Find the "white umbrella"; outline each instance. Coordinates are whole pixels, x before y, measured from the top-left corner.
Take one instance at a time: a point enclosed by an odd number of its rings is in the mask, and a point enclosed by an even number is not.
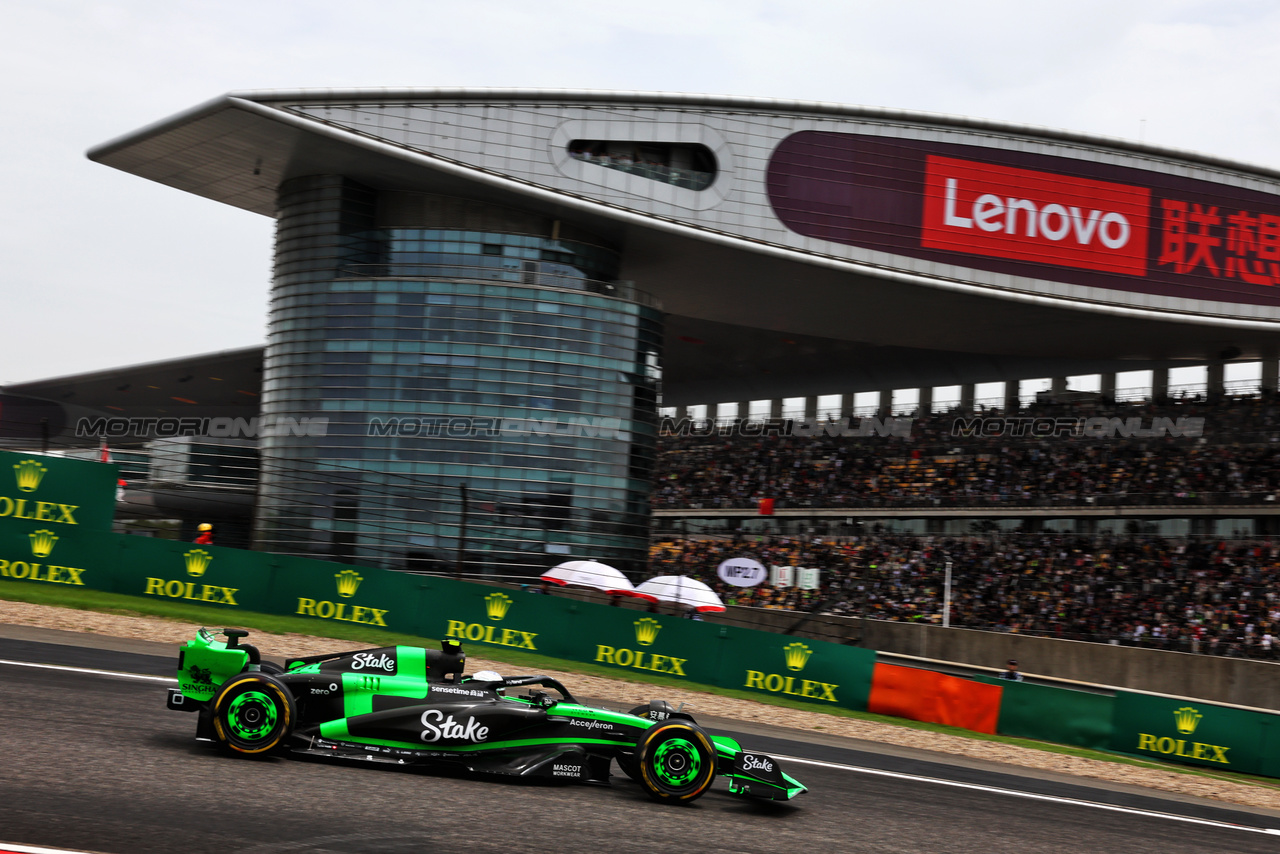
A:
[[[698,580],[681,576],[661,576],[645,581],[635,588],[637,594],[643,594],[661,601],[677,603],[701,612],[717,612],[726,610],[722,602],[712,589]]]
[[[586,560],[574,560],[561,563],[541,576],[541,580],[564,586],[584,587],[601,590],[612,595],[621,595],[636,596],[636,591],[631,582],[618,569],[596,561]]]

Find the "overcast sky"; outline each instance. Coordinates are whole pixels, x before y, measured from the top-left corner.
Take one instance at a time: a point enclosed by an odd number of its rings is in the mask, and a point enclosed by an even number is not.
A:
[[[0,384],[263,343],[271,259],[272,221],[89,162],[85,150],[231,90],[311,87],[466,86],[650,90],[818,100],[967,115],[1123,137],[1280,167],[1276,46],[1280,41],[1280,4],[1266,0],[1076,0],[1072,1],[858,0],[651,0],[619,3],[554,0],[347,2],[272,0],[205,2],[6,0],[0,4],[1,68],[6,83],[0,158],[3,273],[0,277]]]

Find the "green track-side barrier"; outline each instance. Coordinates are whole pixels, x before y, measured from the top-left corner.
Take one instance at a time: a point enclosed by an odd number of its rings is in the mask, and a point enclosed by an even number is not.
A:
[[[1142,755],[1184,763],[1259,775],[1280,776],[1280,713],[1238,709],[1209,703],[1130,692],[1119,692],[1116,697],[1111,749],[1123,753]]]
[[[174,599],[228,610],[306,617],[435,638],[456,637],[470,647],[504,647],[617,669],[620,676],[641,671],[702,684],[782,696],[821,705],[865,710],[875,659],[874,651],[770,633],[437,577],[430,577],[266,553],[110,533],[116,490],[115,467],[87,461],[0,452],[0,577],[33,583],[68,584],[133,596]]]
[[[1107,749],[1111,746],[1114,699],[1110,696],[1082,691],[979,676],[975,680],[1003,687],[1003,691],[997,728],[999,734],[1095,749]]]

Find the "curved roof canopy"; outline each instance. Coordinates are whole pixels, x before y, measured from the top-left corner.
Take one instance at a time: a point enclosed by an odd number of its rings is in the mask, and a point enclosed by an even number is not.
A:
[[[384,89],[234,92],[90,150],[94,161],[266,216],[274,216],[276,189],[283,180],[309,174],[341,174],[373,188],[458,196],[529,210],[573,225],[622,250],[624,278],[660,299],[668,315],[663,399],[670,405],[1128,370],[1280,353],[1280,174],[1257,167],[1125,141],[955,117],[817,103],[645,93],[510,90]],[[609,151],[629,159],[647,146],[696,147],[714,154],[715,178],[702,191],[621,168]],[[573,147],[592,140],[602,155],[592,159]]]

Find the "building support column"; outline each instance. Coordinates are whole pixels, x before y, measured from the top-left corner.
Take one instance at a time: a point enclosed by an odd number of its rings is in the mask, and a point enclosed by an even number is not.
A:
[[[1020,407],[1020,380],[1013,380],[1004,382],[1004,415],[1009,416],[1016,413]]]
[[[805,420],[817,420],[818,398],[816,395],[804,396],[802,418]]]
[[[893,389],[888,389],[879,391],[879,398],[877,412],[877,416],[881,418],[889,417],[892,413],[893,401]]]
[[[1215,396],[1220,396],[1224,393],[1225,387],[1225,363],[1222,361],[1214,361],[1207,364],[1206,381],[1206,392],[1211,398]]]
[[[851,393],[846,393],[840,395],[840,417],[843,419],[848,418],[852,418],[854,413],[856,396]]]
[[[744,401],[738,401],[738,414],[737,416],[738,420],[743,421],[749,420],[750,416],[751,401]]]
[[[1159,403],[1165,401],[1169,395],[1169,370],[1166,368],[1159,368],[1152,371],[1152,385],[1151,398],[1153,402]]]
[[[1060,401],[1064,399],[1068,389],[1068,378],[1064,376],[1062,377],[1053,377],[1051,380],[1051,394],[1055,401]]]
[[[1263,394],[1274,394],[1277,390],[1280,379],[1280,362],[1273,354],[1263,358],[1261,362],[1261,379],[1260,384]]]
[[[781,420],[783,416],[783,401],[780,397],[769,400],[769,420]]]
[[[961,411],[973,412],[975,404],[975,384],[971,383],[960,384],[960,399],[959,404]]]
[[[1116,372],[1107,372],[1099,375],[1100,385],[1100,394],[1104,402],[1114,402],[1117,390],[1117,376]]]
[[[928,418],[932,413],[933,395],[934,387],[922,387],[918,389],[918,401],[916,414],[916,418]]]

